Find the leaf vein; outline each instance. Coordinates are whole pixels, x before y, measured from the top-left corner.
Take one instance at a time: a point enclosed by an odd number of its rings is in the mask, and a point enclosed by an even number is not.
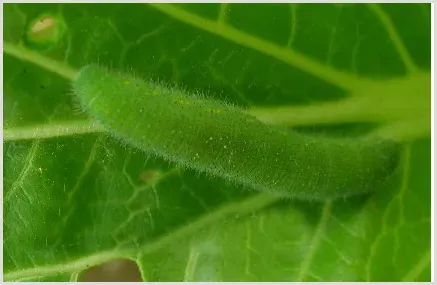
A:
[[[299,270],[299,274],[296,281],[302,282],[307,274],[308,274],[311,263],[320,243],[325,232],[326,227],[331,215],[332,205],[332,201],[327,201],[323,207],[321,216],[318,224],[316,228],[315,233],[310,243],[308,252],[301,264],[301,266]]]
[[[394,24],[391,20],[387,13],[381,8],[379,4],[375,3],[366,3],[370,9],[377,17],[385,28],[397,52],[401,58],[408,71],[411,73],[417,72],[418,68],[414,62],[397,31]]]
[[[264,54],[268,55],[292,66],[294,66],[327,82],[349,91],[353,91],[362,84],[365,80],[354,75],[336,69],[304,55],[285,46],[280,46],[276,44],[259,38],[241,31],[229,25],[223,25],[215,21],[210,20],[184,10],[173,5],[167,4],[147,3],[160,11],[180,21],[197,28],[217,35],[241,45],[258,51]]]
[[[25,178],[28,174],[33,164],[39,145],[39,141],[34,141],[25,160],[25,165],[24,165],[20,174],[17,179],[13,184],[11,188],[11,190],[6,193],[5,201],[7,202],[10,198],[10,197],[16,193],[20,187],[24,190],[22,184]],[[31,199],[30,202],[32,202]]]

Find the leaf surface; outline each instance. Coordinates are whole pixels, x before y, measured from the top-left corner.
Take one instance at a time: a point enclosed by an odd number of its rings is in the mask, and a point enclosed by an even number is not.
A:
[[[430,70],[430,4],[363,5],[357,4],[4,4],[4,11],[4,152],[4,280],[49,281],[76,280],[86,268],[120,257],[133,259],[138,263],[145,281],[429,281],[431,277],[430,239],[431,235],[431,156],[429,134],[406,142],[396,179],[369,196],[324,203],[315,203],[286,200],[245,189],[216,177],[209,177],[144,154],[115,140],[88,121],[87,115],[79,111],[71,87],[71,75],[84,64],[96,63],[174,84],[244,107],[308,106],[329,100],[348,98],[365,79],[384,80]],[[48,49],[38,49],[29,43],[28,34],[32,21],[44,14],[62,22],[64,29]],[[320,128],[323,133],[359,133],[374,127],[345,120],[341,125]],[[310,125],[305,131],[321,131],[316,126]],[[408,100],[418,100],[411,94]]]

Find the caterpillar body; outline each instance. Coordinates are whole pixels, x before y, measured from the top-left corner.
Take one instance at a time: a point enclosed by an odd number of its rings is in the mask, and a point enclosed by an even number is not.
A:
[[[322,200],[343,197],[370,192],[391,175],[398,164],[400,147],[397,143],[383,140],[343,139],[311,136],[289,131],[285,127],[268,125],[249,115],[239,108],[214,100],[190,94],[183,90],[166,86],[156,82],[145,81],[128,74],[110,72],[106,69],[95,65],[89,65],[82,68],[73,82],[73,88],[79,99],[82,108],[109,130],[112,135],[133,146],[189,168],[228,179],[261,191],[265,191],[299,199]]]

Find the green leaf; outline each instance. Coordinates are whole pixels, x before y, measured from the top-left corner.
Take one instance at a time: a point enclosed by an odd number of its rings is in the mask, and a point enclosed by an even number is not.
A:
[[[429,281],[431,277],[431,229],[430,48],[430,4],[57,4],[4,4],[4,280],[41,281],[74,281],[88,268],[117,258],[128,258],[137,262],[145,281]],[[79,110],[70,86],[77,69],[89,63],[96,63],[205,93],[212,97],[244,107],[264,121],[291,125],[302,131],[345,136],[379,136],[400,140],[405,145],[401,163],[393,180],[366,196],[322,203],[287,200],[246,189],[217,177],[210,177],[147,155],[114,139]]]

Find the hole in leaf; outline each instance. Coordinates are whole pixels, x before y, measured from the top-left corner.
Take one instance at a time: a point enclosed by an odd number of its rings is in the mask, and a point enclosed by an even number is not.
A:
[[[118,259],[96,266],[90,268],[84,271],[80,276],[78,280],[80,282],[142,282],[141,275],[138,266],[134,261],[127,259]]]

